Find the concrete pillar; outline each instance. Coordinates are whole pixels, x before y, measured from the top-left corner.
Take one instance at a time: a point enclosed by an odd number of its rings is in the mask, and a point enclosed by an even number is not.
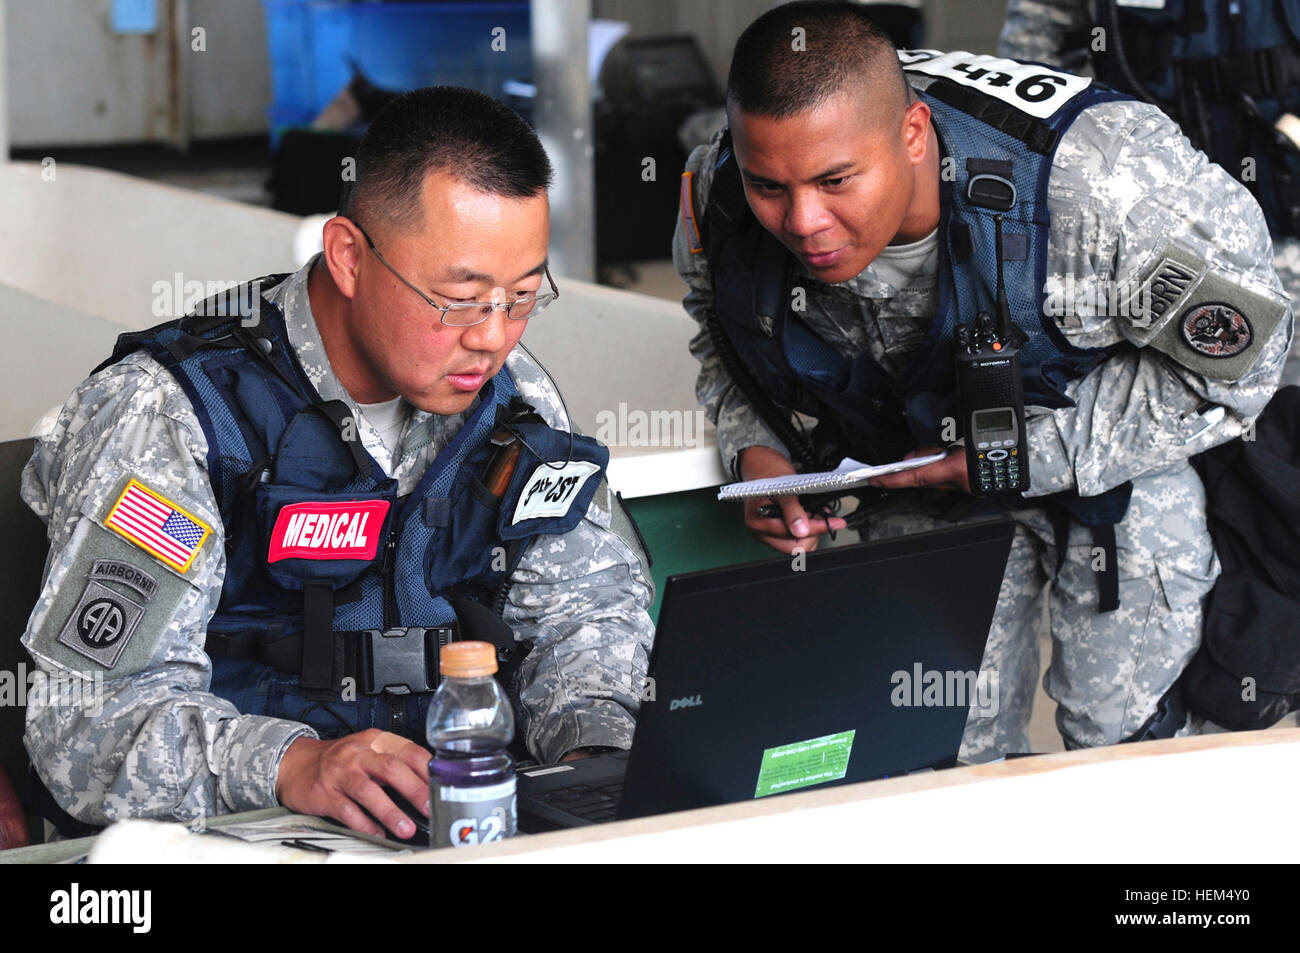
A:
[[[551,196],[551,262],[554,273],[592,282],[596,279],[594,133],[590,79],[588,75],[588,26],[591,15],[591,0],[531,0],[531,26],[534,78],[537,89],[535,112],[536,130],[556,170]]]
[[[0,0],[0,162],[8,161],[9,155],[8,85],[6,46],[7,42],[6,25],[6,12],[7,0]]]

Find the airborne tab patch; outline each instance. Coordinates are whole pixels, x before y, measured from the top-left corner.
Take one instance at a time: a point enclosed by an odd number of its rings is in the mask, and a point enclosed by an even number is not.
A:
[[[189,570],[196,556],[211,532],[211,527],[165,497],[147,487],[137,479],[131,479],[104,519],[104,525],[183,575]]]
[[[106,559],[96,559],[88,576],[92,579],[110,579],[124,584],[134,590],[147,601],[157,592],[159,585],[157,579],[143,570],[128,563]]]

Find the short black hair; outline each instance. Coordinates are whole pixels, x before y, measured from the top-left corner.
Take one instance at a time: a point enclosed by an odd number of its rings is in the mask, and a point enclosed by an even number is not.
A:
[[[552,181],[552,165],[534,131],[509,107],[480,92],[450,85],[419,88],[395,98],[378,113],[363,136],[356,155],[355,180],[342,194],[340,214],[375,229],[382,220],[405,228],[419,224],[421,213],[421,189],[427,174],[445,170],[480,192],[513,198],[527,198],[545,191]]]
[[[852,84],[862,84],[874,91],[889,88],[903,109],[911,100],[910,85],[904,77],[894,44],[859,5],[841,0],[801,0],[773,8],[751,23],[736,42],[728,78],[727,105],[730,110],[782,119],[817,107]]]

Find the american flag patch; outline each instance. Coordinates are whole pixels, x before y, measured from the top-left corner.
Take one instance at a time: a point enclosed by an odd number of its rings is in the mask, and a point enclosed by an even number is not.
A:
[[[195,556],[211,531],[210,527],[135,479],[131,479],[105,519],[106,526],[183,574],[187,572]]]

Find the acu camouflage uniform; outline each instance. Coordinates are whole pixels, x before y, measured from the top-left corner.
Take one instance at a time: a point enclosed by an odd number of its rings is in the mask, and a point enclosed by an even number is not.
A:
[[[211,662],[204,650],[206,624],[218,606],[226,567],[222,525],[206,471],[207,441],[190,403],[172,375],[141,350],[83,382],[66,403],[51,431],[40,438],[23,476],[23,497],[48,524],[51,546],[42,593],[22,641],[42,669],[87,670],[87,662],[70,665],[59,640],[96,559],[112,559],[137,567],[158,583],[149,599],[132,595],[145,609],[115,667],[105,672],[102,714],[77,705],[29,704],[25,745],[41,778],[62,807],[83,823],[104,824],[124,817],[190,818],[274,806],[279,762],[292,740],[316,734],[300,722],[240,714],[229,701],[209,693]],[[580,746],[630,747],[653,635],[651,582],[635,550],[611,526],[611,495],[603,484],[580,524],[565,536],[539,536],[524,553],[515,571],[504,618],[519,639],[536,641],[520,672],[521,733],[534,757],[549,762]],[[214,528],[183,575],[102,525],[128,473]],[[313,261],[266,295],[284,311],[290,342],[322,400],[341,399],[351,406],[363,446],[378,460],[389,459],[378,434],[332,372],[308,302],[307,280]],[[469,416],[443,417],[411,409],[390,473],[406,496]],[[516,348],[506,362],[517,389],[553,427],[569,426],[553,386],[534,360]]]
[[[1003,29],[999,39],[998,54],[1005,57],[1038,61],[1071,72],[1086,73],[1089,69],[1089,51],[1087,45],[1071,45],[1070,37],[1090,37],[1089,30],[1093,25],[1093,0],[1010,0]],[[1300,238],[1278,234],[1273,240],[1274,267],[1284,290],[1293,303],[1300,295]],[[1296,341],[1285,365],[1279,386],[1300,385],[1300,341]]]
[[[1191,147],[1172,122],[1151,105],[1117,101],[1087,108],[1061,138],[1049,181],[1048,293],[1066,304],[1056,322],[1070,342],[1083,347],[1131,344],[1137,329],[1108,315],[1107,283],[1134,286],[1153,272],[1167,248],[1176,247],[1210,265],[1206,278],[1254,303],[1255,316],[1277,322],[1248,374],[1233,382],[1196,375],[1151,347],[1126,346],[1066,390],[1078,406],[1055,410],[1027,408],[1026,437],[1033,497],[1071,489],[1090,497],[1132,480],[1132,500],[1125,519],[1116,526],[1120,609],[1099,614],[1094,545],[1088,528],[1071,522],[1066,553],[1059,554],[1047,511],[1030,500],[1010,513],[1018,524],[984,660],[984,669],[998,672],[998,714],[980,718],[971,711],[961,757],[978,761],[1029,749],[1027,729],[1039,666],[1039,640],[1044,610],[1049,613],[1053,652],[1045,691],[1058,703],[1057,724],[1068,747],[1116,744],[1143,728],[1200,643],[1201,601],[1220,571],[1206,524],[1204,490],[1187,458],[1239,435],[1273,395],[1292,336],[1292,318],[1271,263],[1269,235],[1257,205],[1245,188]],[[899,375],[920,348],[934,318],[939,283],[933,257],[907,287],[896,288],[881,280],[870,265],[853,279],[829,286],[805,275],[806,324],[848,358],[867,350],[891,374]],[[735,473],[740,450],[757,444],[788,452],[728,377],[703,327],[690,346],[701,365],[696,396],[716,424],[724,464]],[[955,502],[951,493],[897,490],[868,523],[863,536],[877,538],[942,527],[938,511]],[[675,265],[690,287],[684,306],[701,323],[713,299],[707,263],[679,217],[674,247]],[[689,158],[695,213],[705,210],[721,132]],[[1196,411],[1207,400],[1226,409],[1223,421],[1207,429]],[[935,580],[936,591],[959,584],[961,580]]]

